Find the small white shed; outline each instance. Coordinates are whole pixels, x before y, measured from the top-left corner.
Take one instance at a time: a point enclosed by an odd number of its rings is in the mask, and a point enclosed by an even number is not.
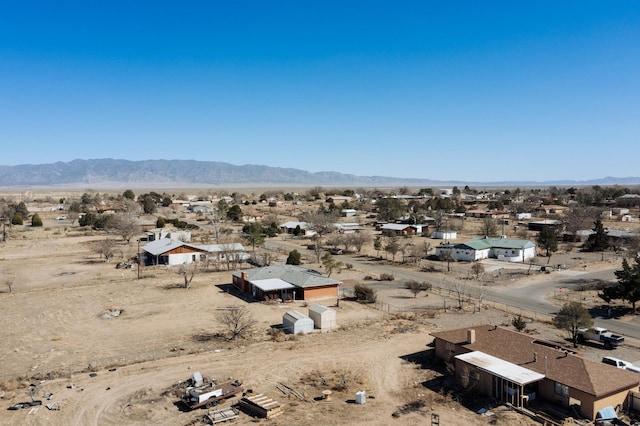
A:
[[[296,311],[287,311],[283,316],[282,326],[285,332],[292,334],[306,334],[312,332],[314,328],[314,322],[311,318],[304,315]]]
[[[432,237],[433,239],[437,239],[452,240],[457,238],[457,231],[453,230],[436,230],[435,232],[434,230]]]
[[[309,316],[313,321],[315,328],[322,330],[330,330],[336,328],[336,312],[333,310],[325,306],[317,304],[309,306]]]

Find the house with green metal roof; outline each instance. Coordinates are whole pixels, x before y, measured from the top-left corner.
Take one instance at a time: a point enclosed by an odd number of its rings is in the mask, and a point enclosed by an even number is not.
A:
[[[530,259],[535,258],[536,254],[536,244],[528,240],[519,239],[480,237],[463,243],[453,244],[442,244],[436,248],[436,255],[440,258],[451,257],[457,261],[475,261],[488,258],[494,258],[502,261],[515,262],[525,262]]]

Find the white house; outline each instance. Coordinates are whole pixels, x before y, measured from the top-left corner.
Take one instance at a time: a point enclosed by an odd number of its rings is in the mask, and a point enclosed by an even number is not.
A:
[[[158,240],[152,241],[144,246],[143,249],[145,254],[146,264],[157,265],[162,264],[170,266],[188,264],[200,261],[202,256],[206,254],[207,250],[184,242],[167,238],[163,238]]]
[[[474,239],[465,243],[454,244],[442,244],[436,248],[436,254],[439,258],[449,254],[457,261],[475,261],[487,258],[494,258],[502,261],[515,262],[524,262],[536,256],[536,245],[532,242],[528,240],[501,238],[491,238],[483,237]]]
[[[195,245],[167,238],[164,238],[147,243],[143,248],[146,264],[155,265],[161,264],[171,266],[186,264],[202,261],[207,258],[219,261],[246,261],[250,256],[239,243],[204,245]]]

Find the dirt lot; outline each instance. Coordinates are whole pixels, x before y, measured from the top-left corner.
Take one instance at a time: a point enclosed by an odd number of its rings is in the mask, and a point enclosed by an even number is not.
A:
[[[355,302],[342,301],[337,309],[338,331],[300,336],[282,336],[271,331],[287,309],[307,310],[303,303],[281,304],[249,303],[249,308],[258,322],[252,337],[231,343],[220,336],[224,329],[215,320],[216,309],[246,304],[229,292],[230,272],[202,272],[196,275],[189,290],[179,288],[182,278],[174,271],[161,267],[144,269],[140,280],[137,269],[115,269],[115,262],[105,263],[92,249],[92,243],[103,236],[80,234],[74,227],[52,224],[41,229],[13,228],[8,241],[0,245],[1,290],[0,410],[0,423],[44,425],[189,424],[203,412],[184,412],[166,392],[174,383],[189,378],[196,370],[213,377],[241,379],[247,388],[267,395],[285,404],[283,415],[259,423],[277,424],[336,424],[428,424],[433,413],[439,415],[441,425],[532,424],[528,419],[497,407],[491,417],[474,414],[486,401],[473,401],[465,408],[449,393],[439,391],[443,372],[430,364],[429,331],[483,323],[509,324],[512,316],[486,308],[478,312],[394,316]],[[51,411],[44,407],[6,412],[8,405],[29,400],[30,388],[38,399],[52,393],[43,403],[57,402],[62,409]],[[406,289],[381,291],[378,298],[409,306],[417,303]],[[561,340],[562,334],[540,322],[531,326],[546,338]],[[275,388],[281,382],[305,395],[305,400],[289,397]],[[118,256],[124,259],[136,253],[136,243],[122,244]],[[365,391],[369,397],[365,405],[352,403],[356,391]],[[339,279],[363,280],[362,272],[344,272]],[[317,401],[323,390],[333,390],[331,401]],[[256,423],[254,419],[242,414],[236,424]],[[429,305],[439,305],[438,295],[428,295]]]

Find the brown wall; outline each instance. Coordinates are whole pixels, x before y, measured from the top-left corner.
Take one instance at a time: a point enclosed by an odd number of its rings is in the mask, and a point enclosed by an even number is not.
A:
[[[338,285],[316,287],[304,288],[304,300],[308,300],[328,298],[338,298]]]

